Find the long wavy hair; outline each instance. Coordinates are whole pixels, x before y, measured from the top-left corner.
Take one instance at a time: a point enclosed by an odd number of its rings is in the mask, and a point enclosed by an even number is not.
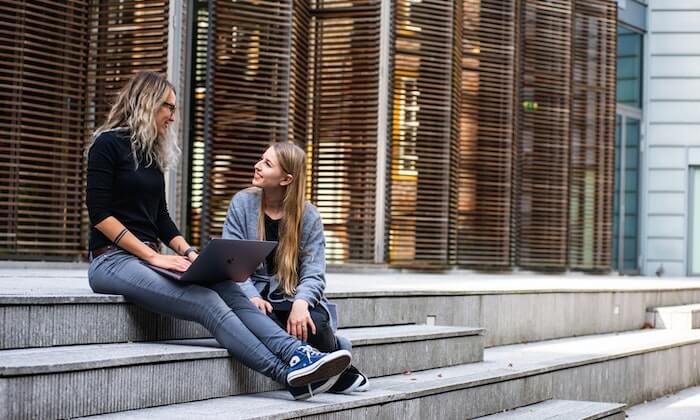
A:
[[[301,148],[292,143],[281,142],[271,144],[283,172],[292,175],[292,181],[285,189],[283,199],[283,212],[284,216],[280,222],[280,228],[279,241],[276,253],[277,278],[282,289],[287,295],[294,296],[298,282],[298,262],[300,250],[300,238],[305,202],[306,174],[306,154]],[[265,193],[262,189],[262,197],[257,226],[258,237],[265,240]]]
[[[180,154],[180,150],[176,142],[173,129],[171,125],[165,133],[159,134],[156,120],[156,116],[166,100],[171,90],[175,92],[174,86],[163,76],[157,73],[145,71],[134,75],[119,92],[106,120],[94,133],[93,142],[102,132],[126,127],[131,133],[131,146],[136,168],[142,157],[147,167],[154,163],[163,171],[176,162]]]

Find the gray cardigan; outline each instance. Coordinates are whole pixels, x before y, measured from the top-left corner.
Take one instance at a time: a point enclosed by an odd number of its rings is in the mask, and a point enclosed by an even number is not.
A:
[[[298,270],[299,278],[295,296],[285,295],[285,300],[290,301],[297,299],[302,299],[309,303],[310,307],[315,307],[320,304],[329,314],[334,329],[338,328],[335,306],[326,300],[324,293],[326,283],[325,276],[325,240],[323,230],[323,226],[319,212],[311,203],[305,202],[300,243],[300,253]],[[260,188],[252,187],[241,191],[234,195],[231,201],[221,236],[226,239],[257,240],[257,226],[262,195]],[[240,284],[241,288],[248,297],[259,297],[262,290],[269,285],[268,292],[270,293],[276,290],[279,284],[276,276],[268,275],[265,260],[250,277],[246,282]],[[269,296],[265,296],[265,300],[269,300]]]

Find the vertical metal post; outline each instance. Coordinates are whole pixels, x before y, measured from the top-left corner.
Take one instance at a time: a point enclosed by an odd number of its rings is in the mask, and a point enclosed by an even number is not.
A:
[[[389,116],[390,106],[389,102],[391,85],[390,74],[391,39],[392,27],[391,10],[393,1],[381,1],[380,12],[379,76],[378,109],[377,135],[376,172],[376,190],[374,263],[385,263],[386,213],[387,187],[388,183],[387,176],[387,160],[389,156]]]
[[[169,81],[180,90],[182,87],[182,83],[180,69],[182,65],[181,50],[182,52],[183,30],[182,24],[183,14],[183,0],[170,0],[169,7],[168,37],[167,56],[167,71],[166,76]],[[182,222],[178,204],[180,197],[177,186],[178,174],[177,168],[171,168],[167,173],[165,179],[166,201],[168,205],[168,210],[171,216],[178,225]],[[181,119],[178,125],[177,140],[181,148],[184,143],[184,127]],[[178,97],[178,120],[182,115],[182,97]]]
[[[624,272],[624,234],[625,212],[625,171],[626,167],[625,160],[626,136],[626,130],[627,116],[624,114],[617,114],[621,116],[620,123],[621,124],[620,131],[620,187],[619,198],[620,202],[619,211],[619,222],[618,226],[619,230],[618,235],[618,271],[621,276]]]
[[[206,62],[205,91],[203,132],[204,154],[205,164],[203,170],[203,192],[202,197],[200,246],[204,246],[207,242],[209,238],[209,218],[210,182],[209,177],[210,173],[209,169],[214,163],[210,161],[211,137],[212,106],[214,67],[213,61],[215,44],[215,27],[216,23],[215,8],[215,0],[208,1],[208,18]]]

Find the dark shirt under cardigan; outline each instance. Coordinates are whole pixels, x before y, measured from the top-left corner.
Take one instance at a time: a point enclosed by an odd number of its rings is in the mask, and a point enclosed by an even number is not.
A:
[[[155,162],[146,168],[145,159],[141,158],[137,169],[131,149],[130,132],[126,129],[115,129],[100,134],[91,147],[88,154],[87,183],[86,200],[91,226],[89,249],[94,250],[113,243],[94,227],[108,217],[113,216],[141,241],[156,243],[158,239],[167,244],[180,233],[168,213],[165,200],[165,188],[164,175]]]
[[[279,237],[280,219],[275,220],[275,219],[270,218],[266,213],[265,218],[265,240],[270,241],[279,241]],[[267,266],[267,275],[275,275],[277,267],[276,266],[276,257],[277,245],[268,255],[266,258]]]

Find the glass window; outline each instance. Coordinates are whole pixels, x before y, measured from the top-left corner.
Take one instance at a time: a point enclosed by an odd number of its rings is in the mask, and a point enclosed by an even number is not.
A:
[[[643,34],[632,30],[618,24],[617,49],[617,102],[638,108],[642,108],[642,49]]]
[[[613,228],[613,269],[623,273],[638,273],[637,262],[638,258],[639,238],[638,226],[639,220],[638,208],[639,186],[639,156],[640,120],[630,115],[618,114],[616,121],[615,168]]]
[[[691,202],[691,226],[690,267],[690,275],[700,275],[700,167],[693,167],[691,170],[691,191],[692,195]]]

